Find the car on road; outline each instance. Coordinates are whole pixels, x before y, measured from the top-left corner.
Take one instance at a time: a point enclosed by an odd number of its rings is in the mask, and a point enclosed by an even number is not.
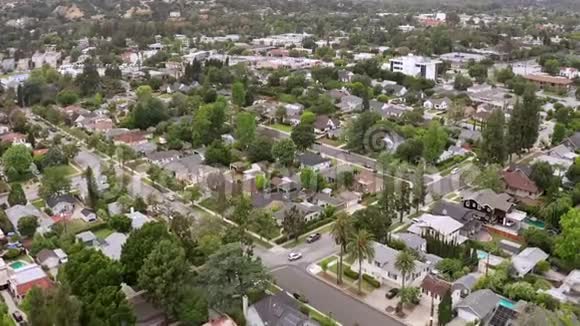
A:
[[[299,252],[292,252],[288,254],[288,260],[290,261],[294,261],[302,258],[302,254]]]
[[[20,322],[19,323],[24,321],[24,318],[21,312],[17,311],[14,311],[12,314],[13,317],[16,322]]]
[[[303,303],[308,303],[308,299],[303,295],[299,293],[294,293],[292,294],[295,299]]]
[[[460,169],[459,168],[455,168],[451,170],[451,174],[455,174],[454,175],[458,173],[459,173]]]
[[[175,196],[173,194],[169,194],[167,197],[169,201],[173,201],[175,200]]]
[[[310,234],[306,239],[306,242],[309,243],[315,242],[321,238],[321,234],[319,233],[312,233],[314,234]]]
[[[385,296],[387,299],[391,299],[395,297],[399,292],[400,290],[397,288],[393,288],[386,292]]]

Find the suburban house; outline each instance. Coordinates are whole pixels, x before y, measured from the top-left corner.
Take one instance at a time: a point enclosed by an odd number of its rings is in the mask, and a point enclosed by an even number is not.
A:
[[[173,173],[176,179],[182,181],[192,183],[203,184],[210,174],[219,172],[219,169],[203,164],[204,159],[201,155],[196,154],[188,156],[170,162],[164,165],[163,168]]]
[[[537,186],[535,182],[528,177],[523,171],[519,169],[503,171],[502,176],[506,189],[506,193],[519,198],[537,199],[542,195],[542,190]]]
[[[32,147],[32,145],[28,143],[27,142],[27,136],[23,134],[14,132],[4,134],[0,135],[0,142],[15,145],[24,145],[28,147]]]
[[[363,109],[363,99],[357,96],[351,95],[347,95],[349,96],[345,96],[340,99],[340,103],[338,105],[339,109],[344,113],[350,113],[355,111],[359,111]]]
[[[132,208],[131,207],[131,212],[125,215],[130,219],[131,219],[131,226],[133,230],[135,230],[139,229],[145,224],[152,221],[149,217],[138,211],[136,211]]]
[[[85,231],[77,234],[75,236],[76,241],[86,246],[91,247],[95,247],[99,245],[99,242],[96,236],[93,232],[89,231]]]
[[[89,209],[85,208],[83,208],[80,213],[80,215],[81,219],[88,223],[89,223],[93,222],[97,220],[97,216],[95,212]]]
[[[396,257],[399,253],[399,251],[377,242],[372,243],[374,249],[375,255],[372,261],[367,260],[363,260],[362,265],[362,272],[371,276],[381,283],[393,283],[400,287],[403,281],[401,273],[395,266]],[[405,277],[405,284],[408,285],[418,280],[422,279],[429,270],[428,266],[420,261],[416,261],[414,271]],[[354,268],[358,269],[358,264],[355,264]]]
[[[350,173],[356,176],[357,172],[352,166],[345,164],[340,164],[338,165],[332,166],[326,169],[320,170],[319,173],[325,180],[328,183],[334,184],[337,183],[343,183],[343,180],[340,179],[342,174],[346,173]],[[343,184],[338,184],[337,187],[342,185]]]
[[[39,228],[36,230],[42,233],[48,232],[53,224],[55,223],[53,219],[49,217],[33,205],[31,204],[25,205],[15,205],[5,210],[7,216],[16,231],[18,228],[18,223],[20,219],[26,216],[35,216],[38,218]]]
[[[354,187],[355,191],[362,193],[376,193],[382,191],[383,187],[383,177],[377,175],[371,171],[364,169],[355,175],[355,180]]]
[[[314,123],[314,131],[318,134],[322,134],[331,130],[334,130],[340,127],[340,120],[339,120],[335,118],[330,118],[329,116],[325,115],[318,115]]]
[[[523,277],[527,274],[532,271],[539,262],[544,261],[550,256],[539,248],[535,247],[528,247],[521,252],[517,255],[512,257],[512,265],[515,273],[517,277]]]
[[[126,299],[133,311],[135,318],[135,326],[164,326],[169,324],[169,320],[164,311],[152,303],[147,298],[145,289],[137,292],[129,286],[123,283],[121,289],[125,295]]]
[[[570,272],[566,277],[562,283],[558,288],[554,288],[544,291],[561,302],[568,302],[576,305],[580,304],[580,270],[577,269]]]
[[[463,226],[463,224],[448,216],[427,214],[424,214],[417,218],[418,221],[414,223],[408,228],[408,232],[421,236],[428,235],[434,236],[448,242],[461,243],[467,239],[460,235],[460,230]]]
[[[162,164],[166,164],[180,158],[180,152],[175,150],[168,150],[170,151],[165,151],[148,153],[146,156],[147,160],[152,163],[161,165]]]
[[[423,107],[426,109],[433,109],[445,111],[446,110],[451,106],[452,102],[449,98],[445,97],[444,98],[438,99],[433,99],[435,98],[428,99],[423,103]]]
[[[432,275],[428,274],[421,283],[421,290],[423,294],[433,299],[434,303],[438,304],[442,299],[451,289],[451,284]]]
[[[327,158],[322,157],[321,155],[310,152],[306,152],[298,156],[298,161],[300,162],[301,168],[309,168],[315,171],[318,171],[329,168],[331,164],[331,160]]]
[[[61,249],[53,249],[55,250],[48,249],[44,249],[37,253],[35,260],[38,264],[44,267],[49,270],[55,269],[60,265],[68,262],[68,257],[65,252]]]
[[[469,295],[470,295],[474,287],[478,280],[478,274],[474,273],[470,273],[463,276],[458,279],[452,283],[451,288],[451,293],[453,305],[454,306]]]
[[[76,201],[72,195],[66,195],[52,196],[46,200],[46,204],[51,210],[54,215],[71,215],[74,210]]]
[[[471,293],[465,298],[455,305],[455,309],[459,318],[466,322],[470,322],[479,321],[483,323],[481,324],[485,326],[485,322],[489,320],[495,311],[496,307],[500,300],[500,297],[492,291],[488,289],[483,289]]]
[[[312,203],[323,208],[328,207],[334,207],[339,210],[344,209],[345,207],[345,203],[343,199],[332,196],[329,194],[323,192],[315,193]]]
[[[299,214],[304,217],[305,221],[307,222],[318,218],[323,210],[323,208],[317,205],[307,202],[301,202],[299,203],[289,203],[279,210],[273,213],[273,217],[275,218],[279,225],[281,225],[286,215],[286,213],[295,208]]]
[[[100,243],[99,250],[106,256],[113,260],[119,260],[121,256],[122,248],[125,243],[127,239],[127,235],[118,232],[114,232],[108,236]]]
[[[439,215],[448,216],[452,218],[463,225],[459,231],[460,235],[470,238],[477,235],[481,228],[480,214],[484,216],[484,214],[474,210],[469,209],[457,203],[442,200],[435,203],[430,212],[435,215]]]
[[[497,194],[493,190],[485,189],[464,195],[463,202],[463,207],[485,213],[485,219],[489,222],[503,223],[506,218],[512,210],[515,205],[511,196],[506,193]]]
[[[12,267],[8,267],[8,290],[17,301],[21,301],[33,287],[38,287],[44,289],[50,288],[53,284],[49,277],[43,270],[41,266],[36,264],[27,264],[14,270]]]
[[[400,241],[404,243],[407,248],[412,249],[418,252],[426,252],[426,240],[419,235],[407,232],[402,232],[398,233],[393,233],[392,238]]]
[[[308,326],[319,326],[319,323],[311,319],[305,314],[301,312],[299,303],[287,293],[283,291],[273,295],[269,295],[257,302],[247,308],[246,319],[247,326],[285,325]]]
[[[462,157],[467,155],[468,151],[460,146],[452,145],[449,148],[444,151],[443,152],[438,159],[438,162],[443,162],[447,160],[451,159],[455,157],[460,156]]]
[[[566,138],[563,143],[566,147],[570,148],[572,151],[577,152],[575,151],[580,151],[580,132],[577,132],[572,135]]]

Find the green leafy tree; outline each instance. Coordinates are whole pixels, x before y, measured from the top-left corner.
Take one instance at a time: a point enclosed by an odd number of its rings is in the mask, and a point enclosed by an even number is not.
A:
[[[351,237],[353,232],[352,221],[348,215],[344,214],[339,214],[335,222],[332,226],[331,233],[336,243],[340,249],[339,254],[339,258],[337,284],[342,284],[343,268],[343,257],[346,251],[346,247],[348,242]]]
[[[493,164],[484,167],[479,173],[473,182],[475,186],[481,189],[490,189],[497,192],[501,192],[504,186],[501,177],[501,166]]]
[[[51,197],[65,194],[69,192],[71,188],[71,182],[67,174],[66,170],[56,167],[51,167],[44,170],[44,174],[41,180],[41,184],[39,189],[39,193],[42,198],[47,199]]]
[[[240,305],[243,297],[253,293],[262,293],[269,285],[270,277],[260,260],[246,254],[239,243],[230,243],[220,248],[217,252],[210,256],[205,266],[206,273],[202,275],[203,283],[206,290],[209,305],[218,309],[228,308],[235,304]]]
[[[24,205],[28,202],[24,191],[20,183],[16,183],[12,185],[7,199],[10,206],[19,205]]]
[[[358,261],[359,269],[358,290],[359,294],[362,294],[362,284],[363,280],[362,275],[362,260],[372,260],[375,254],[374,249],[373,241],[373,237],[366,229],[362,229],[352,234],[347,244],[347,250],[355,261]]]
[[[284,213],[284,217],[282,223],[282,228],[289,238],[293,238],[297,242],[299,237],[303,232],[305,228],[306,224],[305,218],[302,214],[296,207],[297,206],[293,206]]]
[[[147,290],[148,296],[156,302],[173,316],[178,316],[179,298],[180,288],[188,281],[189,269],[183,248],[179,246],[176,241],[166,240],[161,240],[147,257],[138,273],[138,284],[141,289]]]
[[[194,147],[196,147],[209,144],[215,140],[220,138],[224,124],[226,120],[226,103],[218,101],[214,103],[201,106],[194,115],[192,123],[192,143]]]
[[[36,216],[27,216],[20,218],[18,222],[18,230],[21,235],[25,237],[31,237],[35,234],[36,230],[39,226],[38,219]]]
[[[424,171],[423,164],[419,164],[413,176],[414,181],[413,184],[413,192],[412,205],[418,213],[420,206],[425,204],[425,199],[427,194],[427,190],[425,185],[424,176]]]
[[[401,300],[401,303],[409,305],[410,304],[418,304],[421,293],[419,288],[415,287],[404,287],[406,288],[402,288],[399,295]]]
[[[454,89],[460,91],[465,91],[470,87],[473,85],[471,79],[467,77],[462,74],[457,74],[454,80]]]
[[[45,168],[68,164],[68,159],[65,155],[64,151],[63,150],[60,146],[56,147],[57,146],[50,148],[46,154],[42,157],[42,167]]]
[[[415,259],[415,255],[408,250],[401,250],[397,256],[395,262],[395,268],[401,273],[402,281],[402,289],[406,288],[405,287],[405,280],[408,275],[414,271],[416,266]]]
[[[559,179],[554,176],[554,171],[552,167],[549,163],[540,161],[532,164],[532,170],[530,175],[530,179],[534,181],[539,188],[547,190],[551,188],[554,184],[559,185]]]
[[[152,97],[148,97],[138,101],[132,112],[132,117],[134,126],[138,128],[143,130],[156,125],[161,122],[168,119],[167,111],[163,102],[156,98]]]
[[[386,242],[388,235],[388,230],[392,223],[391,219],[389,215],[385,214],[383,210],[376,206],[368,206],[367,208],[356,211],[352,216],[353,225],[356,230],[360,230],[364,229],[372,233],[374,239],[379,242],[384,243]]]
[[[577,209],[570,209],[565,215],[561,217],[560,222],[562,232],[556,239],[555,251],[557,255],[571,265],[578,267],[580,264],[580,259],[578,255],[580,251],[580,211]]]
[[[559,75],[561,66],[560,62],[556,59],[550,59],[545,61],[543,67],[545,72],[549,74],[554,76]]]
[[[411,208],[411,191],[409,183],[406,181],[402,181],[396,192],[395,206],[399,214],[400,223],[402,223],[403,218],[405,214],[410,212]]]
[[[296,150],[296,146],[291,139],[282,139],[275,143],[272,147],[272,156],[281,164],[285,166],[290,166],[294,162],[294,158]]]
[[[424,147],[423,155],[427,161],[434,163],[439,157],[445,148],[448,138],[447,134],[445,131],[437,121],[432,121],[427,131],[423,137],[423,149]]]
[[[301,123],[294,127],[291,133],[291,138],[294,143],[299,150],[303,151],[307,149],[314,144],[316,138],[312,124],[305,124]]]
[[[33,325],[57,325],[70,326],[79,325],[81,312],[82,308],[81,303],[78,299],[71,295],[70,291],[67,286],[59,286],[58,288],[46,289],[35,287],[29,291],[22,304],[22,308],[27,314],[29,323]]]
[[[163,240],[167,240],[171,239],[171,235],[169,234],[165,225],[161,223],[146,223],[143,227],[131,233],[123,247],[121,255],[120,261],[123,266],[123,280],[128,284],[132,285],[137,284],[138,277],[138,273],[148,256],[156,247],[159,242]]]
[[[247,150],[248,158],[251,162],[269,161],[273,161],[272,150],[273,142],[270,138],[263,136],[258,136],[250,143]]]
[[[481,160],[486,163],[492,163],[503,164],[507,158],[507,149],[505,133],[505,118],[504,113],[500,110],[494,110],[488,119],[483,129],[481,147]]]
[[[245,112],[241,112],[237,114],[236,121],[235,135],[237,140],[244,149],[255,139],[256,135],[256,119],[252,113]]]
[[[216,164],[220,164],[227,167],[231,163],[232,159],[232,155],[229,147],[228,147],[220,140],[216,140],[210,144],[207,148],[205,155],[205,163],[211,165]]]
[[[301,116],[300,120],[300,124],[311,125],[316,121],[316,114],[310,111],[304,111]]]
[[[73,104],[77,102],[79,100],[78,95],[77,93],[71,90],[64,90],[60,92],[59,92],[57,96],[57,100],[60,104],[64,106],[68,106]]]
[[[527,150],[533,147],[538,137],[540,121],[539,120],[539,114],[540,106],[538,101],[533,93],[527,92],[524,96],[524,101],[520,103],[519,100],[515,105],[508,124],[508,145],[510,153],[520,154],[523,150]]]
[[[246,90],[244,84],[240,81],[236,81],[232,86],[232,100],[235,106],[242,107],[245,105],[246,101]]]
[[[438,324],[443,326],[450,322],[453,318],[452,303],[451,292],[449,291],[448,290],[442,298],[438,306]]]
[[[76,83],[79,87],[81,96],[91,96],[98,92],[101,86],[101,81],[97,69],[95,65],[91,63],[85,63],[82,74],[78,75],[76,79]]]
[[[481,83],[485,81],[488,75],[488,67],[482,64],[478,63],[472,65],[468,68],[468,72],[471,77],[476,79],[479,83]]]
[[[108,223],[109,227],[114,230],[121,233],[128,233],[131,231],[132,225],[132,220],[128,217],[124,215],[112,215],[108,221]]]
[[[511,66],[508,66],[507,68],[497,71],[495,75],[496,80],[501,83],[505,83],[515,77],[515,75]]]
[[[17,178],[23,175],[29,171],[30,166],[33,161],[30,151],[26,146],[22,145],[13,145],[6,150],[2,156],[2,160],[4,164],[6,175],[10,177],[9,171],[12,170],[16,173],[15,177]]]
[[[357,119],[353,121],[350,126],[347,130],[347,140],[348,138],[347,146],[348,148],[357,152],[362,152],[366,150],[370,150],[370,148],[365,148],[365,146],[368,145],[367,141],[374,141],[367,139],[367,133],[380,119],[381,121],[381,116],[374,112],[365,111],[358,115]]]

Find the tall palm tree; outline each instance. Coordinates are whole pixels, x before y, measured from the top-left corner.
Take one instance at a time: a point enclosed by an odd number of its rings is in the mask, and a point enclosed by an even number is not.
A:
[[[359,230],[351,236],[347,244],[347,250],[359,263],[359,273],[358,288],[359,294],[362,294],[362,262],[365,258],[370,260],[374,258],[373,236],[367,231],[363,229]]]
[[[353,233],[352,222],[349,216],[345,214],[339,214],[335,222],[332,227],[331,234],[335,240],[336,244],[340,246],[340,252],[339,259],[337,284],[341,284],[343,280],[342,281],[343,265],[343,256],[346,250],[346,246],[348,241]]]
[[[410,251],[405,249],[401,251],[397,256],[395,263],[395,267],[401,272],[402,276],[402,289],[406,288],[405,287],[405,279],[409,273],[413,272],[415,268],[415,257]]]

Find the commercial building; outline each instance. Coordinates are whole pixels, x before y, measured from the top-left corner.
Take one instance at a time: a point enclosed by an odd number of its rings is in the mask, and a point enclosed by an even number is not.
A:
[[[397,57],[389,60],[390,68],[389,66],[390,71],[395,72],[399,72],[409,76],[420,77],[430,80],[435,80],[437,77],[437,65],[443,63],[439,60],[435,60],[427,57],[420,56],[416,56],[411,54],[403,57]]]

